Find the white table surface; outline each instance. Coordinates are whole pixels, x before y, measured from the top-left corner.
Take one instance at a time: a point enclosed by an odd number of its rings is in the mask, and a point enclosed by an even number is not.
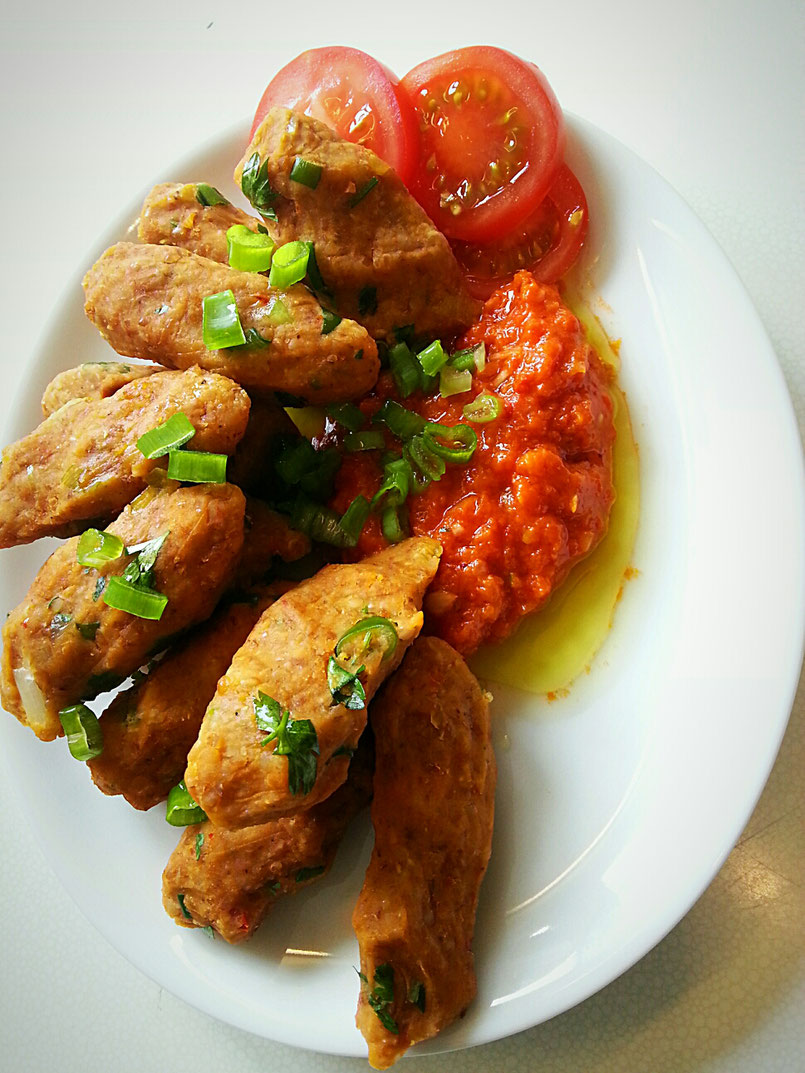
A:
[[[408,1],[389,14],[379,1],[300,4],[172,2],[50,4],[33,0],[3,9],[0,55],[3,250],[0,264],[4,383],[0,407],[3,425],[49,314],[97,235],[139,191],[164,173],[165,166],[242,117],[245,126],[269,75],[305,46],[352,43],[405,70],[422,59],[461,44],[489,42],[510,48],[540,63],[563,105],[615,135],[655,167],[697,211],[733,262],[758,309],[784,371],[802,427],[805,341],[805,6],[798,0],[677,0],[672,6],[625,0],[564,5],[500,0],[493,4]],[[801,686],[775,769],[742,837],[708,890],[668,937],[625,975],[574,1010],[517,1036],[467,1052],[418,1059],[417,1068],[436,1071],[539,1070],[543,1073],[796,1073],[805,1067],[805,887],[802,774],[805,769],[805,691]],[[23,803],[0,784],[3,860],[0,869],[0,1070],[72,1073],[330,1071],[360,1068],[360,1061],[322,1056],[277,1045],[218,1023],[171,996],[131,966],[99,936],[61,889],[26,825]]]

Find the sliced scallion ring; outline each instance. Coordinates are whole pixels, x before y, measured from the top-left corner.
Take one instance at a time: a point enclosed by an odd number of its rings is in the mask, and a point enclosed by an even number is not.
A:
[[[463,407],[462,416],[468,420],[477,423],[487,423],[500,417],[503,411],[503,402],[498,396],[483,391],[474,400]]]
[[[118,576],[110,576],[102,596],[104,603],[113,608],[121,610],[140,618],[156,621],[160,619],[168,600],[167,596],[154,590],[137,585]]]
[[[362,431],[350,432],[345,436],[343,441],[344,449],[349,452],[357,452],[369,450],[382,449],[385,447],[385,440],[383,434],[380,430],[364,430]]]
[[[263,272],[269,270],[275,246],[273,241],[268,235],[253,231],[242,224],[236,224],[228,228],[226,233],[228,246],[228,263],[233,269],[252,272]]]
[[[228,456],[224,454],[179,450],[170,450],[167,473],[168,478],[181,481],[195,483],[208,483],[221,484],[226,482],[226,469]]]
[[[99,567],[122,556],[125,551],[125,546],[122,540],[114,534],[92,528],[82,533],[79,539],[77,549],[77,560],[80,565],[91,567]]]
[[[203,307],[202,336],[204,344],[209,350],[218,350],[244,344],[246,340],[240,320],[233,291],[230,289],[204,297],[202,301]]]
[[[179,411],[173,414],[166,422],[147,431],[137,441],[137,447],[148,460],[163,456],[173,449],[180,447],[189,441],[196,434],[194,426],[183,412]]]
[[[369,649],[375,634],[384,645],[383,662],[391,658],[396,648],[398,640],[398,634],[395,625],[388,618],[377,616],[369,616],[358,621],[343,634],[336,644],[334,651],[337,658],[345,651],[348,642],[352,640],[361,639],[358,654],[360,656]]]
[[[295,159],[289,175],[290,180],[302,185],[306,186],[311,189],[315,189],[319,183],[323,170],[322,166],[298,156]]]
[[[439,389],[441,397],[446,397],[467,392],[472,389],[472,373],[469,369],[460,370],[447,365],[441,369],[439,376]]]
[[[473,371],[476,369],[475,356],[475,347],[459,350],[450,357],[449,364],[452,368],[464,371],[465,370]]]
[[[417,358],[425,374],[429,376],[437,374],[448,361],[448,357],[443,348],[440,340],[437,339],[428,346],[417,353]]]
[[[388,399],[376,414],[375,419],[383,422],[393,434],[402,440],[407,441],[422,430],[427,422],[423,418],[402,406],[393,400]]]
[[[464,463],[470,460],[477,445],[477,436],[474,430],[465,424],[458,424],[454,426],[446,426],[430,421],[425,427],[422,434],[429,450],[438,456],[452,463]]]
[[[388,542],[393,544],[399,542],[404,539],[405,535],[401,517],[401,511],[399,507],[388,507],[382,512],[381,519],[382,532],[385,538]]]
[[[102,730],[95,714],[85,704],[76,704],[59,711],[59,718],[66,735],[69,751],[74,758],[80,761],[87,761],[101,754],[103,747],[103,739]]]
[[[430,441],[425,438],[424,434],[419,434],[411,439],[407,445],[407,450],[417,469],[430,480],[439,481],[446,471],[446,461],[431,449]]]
[[[406,398],[420,386],[420,369],[408,346],[404,343],[398,343],[389,350],[389,364],[396,386],[402,397]]]
[[[307,272],[310,249],[306,242],[295,240],[286,243],[276,249],[273,256],[269,277],[269,286],[280,289],[285,289],[304,279]]]
[[[351,432],[355,432],[361,429],[365,422],[364,416],[361,410],[353,403],[345,403],[327,407],[326,411],[329,417]]]
[[[340,520],[340,525],[347,537],[351,547],[356,544],[370,512],[370,502],[362,495],[357,495],[349,505]]]
[[[182,780],[170,790],[166,804],[166,821],[173,826],[186,826],[203,822],[207,819],[206,813],[195,801],[188,791],[184,781]]]
[[[412,472],[409,462],[405,459],[396,459],[387,463],[384,468],[384,479],[371,502],[372,511],[384,510],[390,507],[399,507],[406,499],[410,490]]]

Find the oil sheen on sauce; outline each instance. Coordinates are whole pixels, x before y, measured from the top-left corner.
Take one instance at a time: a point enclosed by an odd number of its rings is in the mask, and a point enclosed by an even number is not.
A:
[[[554,694],[566,690],[581,673],[588,671],[596,654],[606,639],[623,586],[629,574],[638,523],[640,499],[638,450],[634,438],[626,400],[616,382],[610,389],[613,399],[616,436],[613,452],[613,468],[616,497],[611,512],[607,534],[592,553],[575,566],[544,609],[524,619],[513,635],[502,643],[482,647],[469,661],[474,672],[482,679],[516,687],[536,694]],[[619,359],[597,318],[575,293],[565,293],[563,297],[584,327],[588,340],[604,361],[618,369]]]

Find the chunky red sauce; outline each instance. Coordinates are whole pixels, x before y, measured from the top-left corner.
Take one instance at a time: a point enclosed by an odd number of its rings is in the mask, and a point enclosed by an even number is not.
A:
[[[614,435],[611,400],[607,389],[610,373],[587,343],[580,323],[562,301],[557,288],[537,283],[528,272],[520,272],[486,302],[481,319],[456,342],[457,348],[486,343],[487,366],[473,377],[472,391],[451,398],[412,396],[399,402],[430,420],[452,425],[464,421],[461,408],[482,391],[493,392],[503,401],[503,415],[490,423],[474,425],[479,444],[469,465],[449,465],[443,478],[407,500],[412,534],[433,536],[444,546],[441,564],[426,601],[426,626],[466,655],[485,642],[505,638],[525,614],[543,605],[577,560],[587,554],[605,534],[613,498],[611,451]],[[376,452],[347,455],[338,476],[334,506],[342,512],[359,491],[370,498],[380,485],[381,469]],[[375,390],[361,405],[366,415],[374,413],[386,398],[397,398],[391,375],[383,372]],[[357,553],[362,557],[386,545],[377,516],[371,516],[364,530]]]

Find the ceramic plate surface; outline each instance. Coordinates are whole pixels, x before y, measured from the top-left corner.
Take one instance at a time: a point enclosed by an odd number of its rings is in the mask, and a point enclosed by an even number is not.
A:
[[[802,651],[802,477],[799,443],[781,373],[755,313],[731,266],[699,220],[658,175],[611,137],[579,119],[571,120],[569,158],[587,190],[592,220],[587,256],[599,317],[621,345],[622,374],[641,455],[642,513],[634,564],[640,575],[627,587],[609,637],[593,667],[560,702],[493,686],[499,785],[493,857],[481,894],[475,945],[479,992],[466,1017],[420,1051],[459,1048],[498,1038],[548,1019],[602,988],[651,948],[695,902],[736,840],[770,771],[787,719]],[[214,1017],[275,1040],[336,1054],[366,1054],[354,1024],[358,955],[349,920],[372,845],[368,819],[354,826],[325,881],[282,903],[252,942],[237,949],[175,926],[161,907],[160,874],[177,838],[159,807],[143,815],[93,789],[84,766],[70,759],[63,740],[45,746],[9,717],[0,726],[8,777],[24,804],[48,860],[89,919],[124,955],[159,984]],[[42,388],[69,360],[105,360],[111,353],[84,316],[77,281],[106,246],[124,236],[139,207],[134,204],[85,257],[40,349],[32,355],[29,385],[4,443],[34,427]],[[228,191],[243,139],[231,132],[153,179],[207,180]],[[7,610],[19,601],[53,541],[4,552],[0,601]]]

